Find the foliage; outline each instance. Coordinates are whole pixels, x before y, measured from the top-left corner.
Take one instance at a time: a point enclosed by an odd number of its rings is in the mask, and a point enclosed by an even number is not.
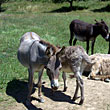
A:
[[[10,0],[0,0],[0,12],[3,11],[4,11],[1,6],[2,6],[2,4],[9,1]]]
[[[99,0],[102,1],[110,1],[110,0]]]
[[[37,2],[51,2],[51,0],[28,0],[26,1]]]
[[[65,0],[52,0],[52,2],[57,3],[61,3],[67,1]]]
[[[4,3],[10,0],[0,0],[0,3]]]
[[[75,0],[51,0],[55,3],[56,3],[69,2],[70,4],[70,8],[72,11],[72,7],[73,1],[77,1]]]

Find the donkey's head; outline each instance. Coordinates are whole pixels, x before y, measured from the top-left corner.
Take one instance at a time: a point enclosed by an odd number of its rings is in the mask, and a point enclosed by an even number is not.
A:
[[[46,67],[47,73],[47,74],[49,77],[51,84],[52,91],[53,89],[54,91],[58,89],[59,85],[58,81],[61,68],[62,68],[62,65],[59,58],[63,53],[64,49],[64,46],[63,48],[58,50],[59,51],[54,54],[55,55],[50,56],[50,58]],[[50,51],[48,47],[47,51],[49,52]]]
[[[110,38],[109,33],[109,29],[107,25],[102,18],[100,22],[99,22],[95,20],[96,21],[95,25],[97,26],[99,31],[103,38],[107,41],[109,41],[109,36]]]

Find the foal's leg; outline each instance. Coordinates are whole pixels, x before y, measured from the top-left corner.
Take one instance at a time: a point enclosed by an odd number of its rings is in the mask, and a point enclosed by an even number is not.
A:
[[[63,92],[65,92],[67,89],[66,78],[66,74],[67,73],[63,72],[62,76],[64,83],[64,88]]]
[[[79,103],[79,104],[83,104],[84,98],[84,89],[82,77],[81,77],[83,69],[82,66],[83,66],[82,63],[82,59],[83,58],[79,57],[77,59],[72,61],[71,64],[71,68],[73,72],[75,77],[76,77],[76,88],[75,93],[73,98],[74,102],[76,100],[79,87],[80,87],[81,95],[81,99]]]
[[[79,103],[80,105],[83,104],[84,100],[84,89],[83,80],[80,74],[78,74],[78,76],[76,78],[78,82],[78,84],[80,88],[81,94],[81,99]]]
[[[81,70],[82,72],[81,68],[81,64],[82,60],[80,60],[82,59],[76,60],[75,64],[74,62],[72,66],[73,73],[74,71],[74,75],[76,78],[76,88],[75,93],[73,99],[74,102],[76,100],[79,87],[80,87],[81,95],[81,99],[79,103],[79,104],[83,104],[84,98],[84,90],[83,81],[81,75]]]
[[[83,80],[80,76],[79,81],[80,79],[79,83],[81,94],[81,99],[79,103],[81,106],[83,104],[84,100],[84,85]]]
[[[95,53],[94,52],[94,49],[95,39],[92,41],[91,48],[92,46],[91,50],[91,54]]]
[[[28,82],[28,94],[26,102],[27,105],[30,105],[31,103],[31,95],[33,87],[33,77],[34,73],[33,69],[29,68],[28,71],[29,75]]]
[[[76,37],[73,42],[73,45],[75,45],[77,41]]]
[[[79,103],[80,105],[83,104],[84,100],[84,89],[82,77],[81,78],[80,72],[78,72],[75,74],[76,80],[76,88],[75,93],[73,99],[74,102],[77,98],[77,94],[80,86],[81,95],[81,99]]]
[[[75,101],[77,99],[77,95],[79,88],[78,81],[76,79],[76,88],[75,93],[72,100]]]
[[[41,80],[43,72],[44,69],[43,69],[39,72],[38,77],[38,85],[37,83],[38,87],[38,94],[40,101],[40,102],[44,103],[44,99],[41,97],[41,93],[42,81]]]

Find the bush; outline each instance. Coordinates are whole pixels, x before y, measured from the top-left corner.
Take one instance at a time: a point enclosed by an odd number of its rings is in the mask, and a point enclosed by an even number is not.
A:
[[[0,12],[3,11],[2,6],[2,4],[9,1],[10,0],[0,0]]]
[[[52,0],[52,2],[57,3],[61,3],[66,1],[68,0]]]
[[[0,3],[4,3],[10,0],[0,0]]]
[[[53,0],[28,0],[26,1],[36,2],[34,1],[45,2],[51,2]]]

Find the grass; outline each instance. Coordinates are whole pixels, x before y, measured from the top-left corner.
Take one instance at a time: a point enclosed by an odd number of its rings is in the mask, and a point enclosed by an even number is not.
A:
[[[82,2],[73,2],[73,6],[77,9],[70,12],[68,12],[69,3],[55,4],[51,3],[31,2],[24,2],[26,1],[18,2],[14,2],[4,3],[2,7],[6,10],[5,11],[0,13],[0,93],[0,102],[7,101],[9,101],[7,97],[6,96],[6,90],[8,82],[12,81],[13,79],[17,79],[25,81],[27,81],[28,76],[27,69],[22,66],[18,61],[16,55],[19,44],[19,40],[22,35],[26,32],[31,31],[33,31],[40,35],[42,39],[46,40],[56,45],[63,46],[63,45],[68,46],[69,37],[70,35],[69,30],[69,26],[70,22],[74,19],[78,19],[91,23],[95,23],[94,19],[101,20],[99,19],[104,19],[104,20],[108,25],[110,28],[110,15],[108,11],[100,11],[100,9],[105,7],[110,3],[108,2],[102,2],[96,1],[92,0],[94,1]],[[97,39],[95,46],[95,53],[107,53],[108,51],[108,44],[100,35]],[[86,45],[86,44],[78,41],[76,45],[82,45],[85,49]],[[79,10],[81,9],[77,7],[84,7],[84,10]],[[44,78],[48,78],[47,77],[45,72]],[[99,9],[99,11],[93,11],[97,9]],[[35,74],[35,78],[37,78],[37,74]]]

